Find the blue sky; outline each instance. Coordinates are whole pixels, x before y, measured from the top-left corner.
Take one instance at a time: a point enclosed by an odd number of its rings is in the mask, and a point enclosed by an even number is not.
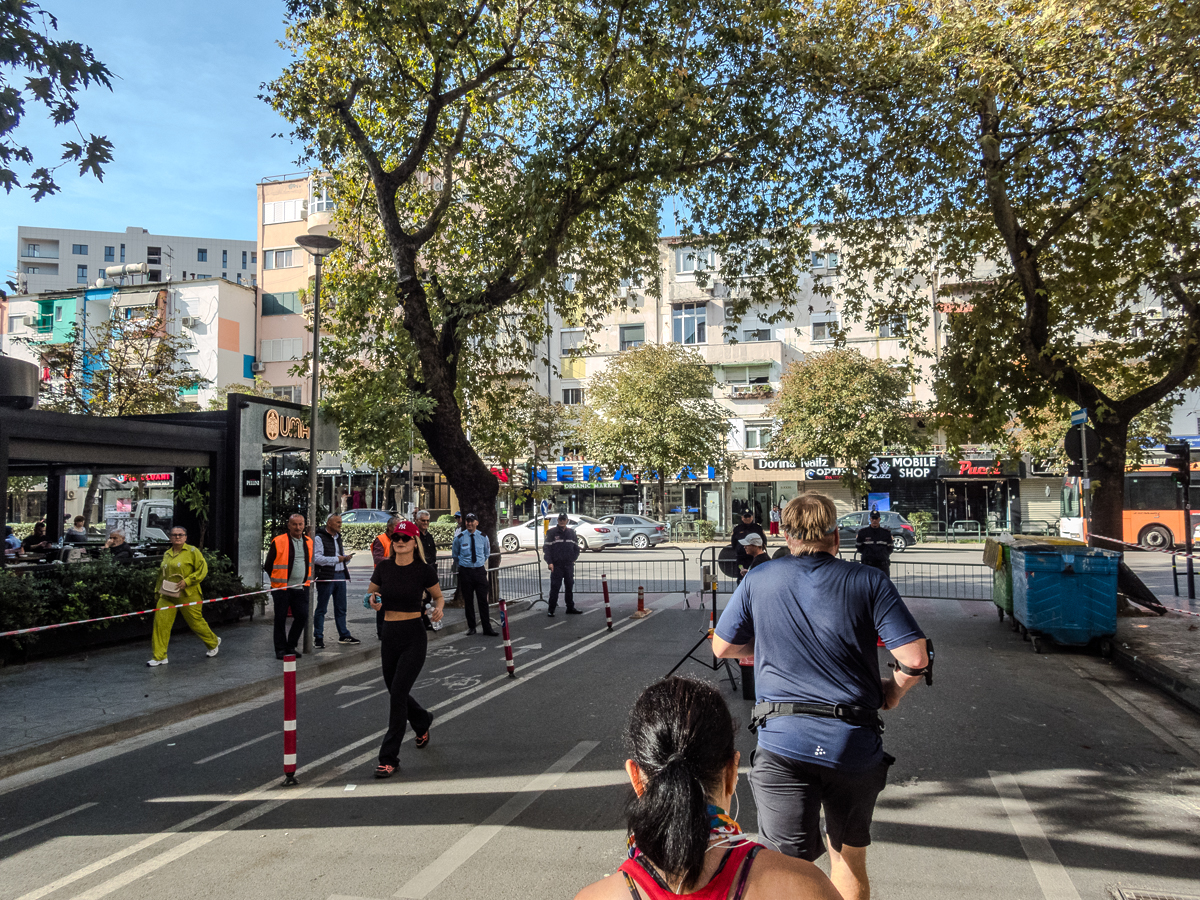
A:
[[[257,97],[260,83],[274,77],[290,59],[275,43],[283,37],[284,6],[279,0],[208,0],[202,4],[133,0],[44,0],[43,5],[59,19],[58,35],[88,44],[115,75],[112,92],[93,88],[81,94],[79,120],[84,133],[106,134],[115,145],[114,160],[107,168],[103,184],[66,168],[59,170],[60,193],[34,204],[27,192],[0,193],[0,256],[5,274],[15,267],[17,225],[121,231],[135,225],[157,233],[253,240],[255,236],[255,184],[264,177],[294,171],[298,148],[287,139],[270,136],[288,130],[285,122]],[[47,163],[58,159],[61,142],[76,136],[69,126],[55,129],[39,108],[31,105],[17,134]]]

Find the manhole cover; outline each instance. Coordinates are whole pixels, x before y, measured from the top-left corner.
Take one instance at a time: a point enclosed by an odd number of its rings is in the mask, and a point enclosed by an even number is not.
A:
[[[1129,889],[1113,888],[1113,895],[1116,900],[1200,900],[1197,895],[1187,895],[1154,890]]]

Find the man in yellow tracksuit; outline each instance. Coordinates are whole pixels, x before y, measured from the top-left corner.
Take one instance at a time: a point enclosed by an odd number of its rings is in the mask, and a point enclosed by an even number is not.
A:
[[[207,575],[207,564],[199,549],[186,543],[187,531],[179,526],[174,526],[170,532],[170,547],[165,553],[156,584],[157,605],[152,636],[153,657],[146,663],[150,668],[168,664],[167,651],[176,612],[181,611],[188,626],[204,643],[208,649],[206,656],[212,657],[217,655],[221,639],[214,634],[203,617],[201,605],[185,606],[178,610],[174,608],[177,604],[198,602],[202,600],[201,584]],[[164,579],[183,583],[179,597],[168,597],[161,592]]]

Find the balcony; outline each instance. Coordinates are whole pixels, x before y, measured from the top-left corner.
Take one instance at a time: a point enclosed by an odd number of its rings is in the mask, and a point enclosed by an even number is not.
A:
[[[757,384],[731,385],[729,396],[735,399],[769,400],[775,398],[776,390],[770,383],[761,383]]]
[[[21,259],[52,259],[56,260],[60,258],[57,248],[43,247],[26,244],[24,250],[21,255]]]
[[[804,354],[781,341],[744,341],[733,344],[718,344],[714,343],[693,345],[703,353],[707,364],[711,366],[738,366],[774,364],[785,370],[791,362],[803,359]]]
[[[329,180],[314,175],[309,182],[309,196],[307,202],[307,232],[311,235],[328,236],[335,203],[333,188]]]

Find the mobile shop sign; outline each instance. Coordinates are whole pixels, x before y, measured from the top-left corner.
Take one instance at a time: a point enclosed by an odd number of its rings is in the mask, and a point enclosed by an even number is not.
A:
[[[846,473],[846,467],[833,465],[833,461],[826,457],[817,457],[817,458],[801,461],[805,471],[805,480],[813,481],[818,480],[832,480],[839,479]]]
[[[934,455],[924,455],[920,456],[877,456],[869,459],[867,473],[868,479],[886,480],[895,477],[902,479],[932,479],[937,477],[938,457]]]

